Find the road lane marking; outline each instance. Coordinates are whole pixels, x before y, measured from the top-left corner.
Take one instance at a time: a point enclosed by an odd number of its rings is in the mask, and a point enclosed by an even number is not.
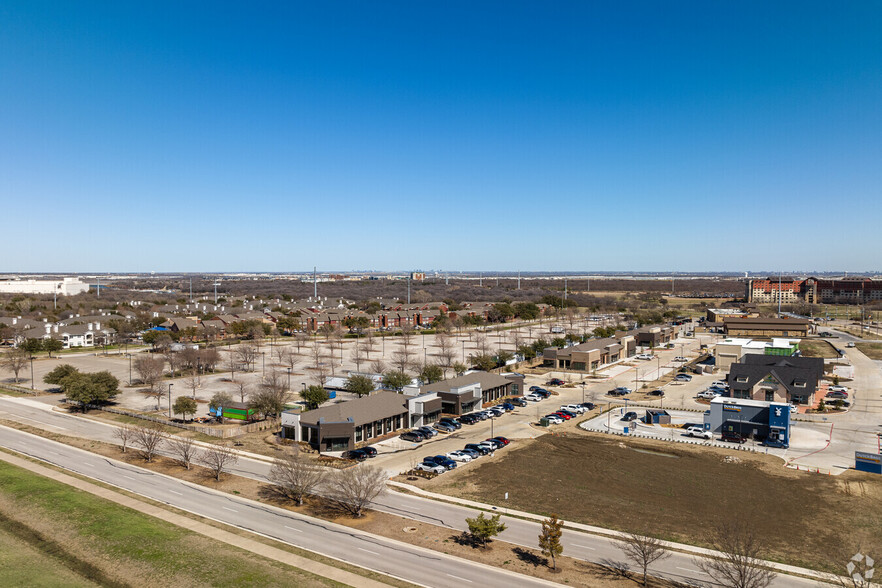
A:
[[[88,462],[82,462],[83,465],[94,468],[95,467],[97,467],[93,464]]]
[[[596,550],[596,548],[588,546],[577,544],[571,544],[575,547],[577,547],[592,550]]]
[[[302,533],[302,530],[298,529],[288,526],[283,526],[287,529],[300,533]]]
[[[473,583],[472,580],[471,580],[453,575],[448,573],[447,576],[455,579],[471,583]]]
[[[170,493],[176,494],[182,496],[183,496],[183,494],[174,490],[169,490]]]
[[[231,508],[224,506],[222,508],[229,511],[234,512],[239,512]]]
[[[136,481],[136,479],[132,477],[125,475],[121,476],[129,480]]]
[[[372,551],[362,548],[357,548],[357,549],[364,552],[369,553],[373,555],[379,556],[381,554],[375,553],[377,552]]]
[[[677,566],[676,569],[682,570],[687,572],[700,574],[704,575],[708,575],[708,574],[702,571],[698,570],[690,569]]]
[[[69,430],[66,428],[61,426],[48,423],[38,420],[14,414],[15,413],[8,413],[12,416],[14,416],[19,419],[27,420],[33,422],[38,423],[42,425],[51,427],[63,430]]]

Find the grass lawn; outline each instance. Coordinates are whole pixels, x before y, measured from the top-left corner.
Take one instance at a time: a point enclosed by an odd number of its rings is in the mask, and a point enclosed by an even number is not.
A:
[[[19,530],[6,519],[0,517],[0,584],[7,586],[28,586],[36,588],[53,588],[59,586],[75,588],[97,587],[99,584],[94,583],[68,568],[58,559],[18,536]],[[33,570],[39,570],[39,574],[35,574]]]
[[[871,359],[878,360],[882,360],[882,343],[877,343],[857,342],[854,346]]]
[[[838,553],[861,547],[877,557],[882,557],[882,476],[850,472],[834,477],[783,469],[780,459],[714,448],[695,448],[645,440],[628,440],[577,434],[571,437],[545,435],[532,441],[516,440],[502,459],[475,464],[418,485],[430,490],[544,515],[554,512],[564,519],[626,531],[645,532],[684,543],[701,544],[710,526],[723,519],[742,519],[768,543],[767,558],[817,569],[832,569],[847,562],[850,554]]]
[[[803,356],[808,357],[833,358],[838,358],[839,354],[830,342],[824,340],[802,339],[799,344],[799,348]]]
[[[25,542],[43,558],[56,561],[80,576],[70,583],[59,581],[51,585],[91,585],[85,578],[90,578],[99,584],[112,586],[160,584],[176,586],[302,586],[307,587],[336,586],[340,584],[216,541],[0,461],[0,523],[0,530],[12,533],[11,541]],[[19,580],[23,568],[0,565],[0,585],[34,585],[32,578],[26,576],[24,583]],[[24,569],[34,573],[33,560]]]

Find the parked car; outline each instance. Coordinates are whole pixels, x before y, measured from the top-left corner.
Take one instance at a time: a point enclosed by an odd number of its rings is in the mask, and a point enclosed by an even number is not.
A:
[[[455,429],[460,429],[461,425],[456,419],[448,417],[446,417],[441,419],[440,420],[439,422],[452,426]]]
[[[497,439],[493,438],[489,438],[482,442],[483,443],[490,443],[494,445],[496,449],[500,449],[506,445]]]
[[[473,414],[468,414],[459,418],[459,421],[463,424],[469,425],[473,425],[481,419]]]
[[[490,452],[494,452],[498,447],[496,443],[487,441],[483,441],[479,443],[478,442],[478,446],[484,447],[488,449]]]
[[[465,449],[459,450],[468,455],[474,460],[479,458],[482,454],[476,450],[467,448],[463,448]]]
[[[513,405],[520,407],[525,407],[528,405],[527,401],[523,398],[516,398],[511,401]]]
[[[560,408],[580,415],[586,412],[586,408],[578,404],[568,404],[566,405],[562,405]]]
[[[542,387],[535,385],[528,387],[528,391],[531,392],[541,389],[541,388]]]
[[[848,397],[848,393],[839,391],[840,392],[827,392],[826,397],[826,398],[839,399],[847,399]]]
[[[623,421],[629,422],[637,419],[637,413],[633,411],[629,411],[624,414],[621,419]]]
[[[457,466],[456,462],[449,458],[444,455],[437,455],[433,456],[424,458],[424,463],[428,463],[433,462],[446,468],[449,470],[451,469],[455,469]]]
[[[506,447],[509,443],[510,445],[510,440],[503,436],[497,436],[491,439],[493,439],[499,441]]]
[[[361,449],[367,454],[367,458],[372,458],[376,457],[378,453],[376,448],[369,446]]]
[[[557,412],[551,414],[557,415],[560,418],[564,420],[569,420],[573,417],[568,413],[566,413],[561,411],[557,411]]]
[[[846,386],[838,385],[832,385],[828,386],[828,391],[831,392],[848,392],[848,388]]]
[[[438,431],[428,426],[421,426],[415,430],[419,432],[425,436],[425,437],[430,438],[434,437],[438,435]]]
[[[446,423],[440,422],[436,422],[433,426],[436,430],[447,433],[451,433],[457,430],[453,426]]]
[[[729,388],[729,384],[727,382],[718,380],[718,381],[711,382],[710,387],[715,387],[719,388],[724,389],[724,390]]]
[[[423,436],[417,433],[410,431],[412,432],[406,432],[400,435],[399,438],[405,441],[414,442],[421,442],[425,439]]]
[[[467,463],[472,461],[472,457],[468,454],[460,450],[456,450],[446,454],[446,457],[454,461]]]
[[[545,415],[543,418],[547,419],[551,424],[559,424],[563,423],[565,419],[562,417],[556,414],[548,414],[550,415]]]
[[[848,342],[846,345],[847,348],[853,348],[855,347],[855,343],[853,342]]]
[[[490,416],[483,411],[479,411],[477,412],[471,413],[471,415],[478,419],[482,421],[487,419]]]
[[[673,358],[674,363],[675,362],[686,362],[689,360],[688,359],[682,356],[677,356]]]
[[[474,451],[482,455],[487,455],[492,450],[489,448],[475,443],[465,444],[465,449]]]
[[[617,387],[607,393],[608,395],[615,396],[622,396],[632,393],[631,389],[624,387]]]
[[[493,407],[486,410],[487,414],[488,413],[494,417],[499,417],[504,416],[505,412],[503,409],[497,407]]]
[[[642,353],[634,356],[634,359],[643,360],[651,360],[655,358],[652,354]]]
[[[732,442],[742,444],[746,442],[746,438],[738,432],[732,431],[723,431],[721,435],[721,441]]]
[[[547,398],[549,395],[550,397],[550,392],[547,390],[543,388],[537,388],[532,392],[534,393]]]
[[[367,453],[362,449],[352,450],[347,452],[346,457],[353,460],[360,461],[365,461],[368,457]]]
[[[664,391],[660,389],[656,389],[651,391],[648,393],[651,397],[652,396],[664,397],[665,395]]]
[[[692,380],[692,376],[684,373],[681,373],[674,377],[676,381],[687,382],[691,381]]]
[[[561,413],[565,415],[567,415],[571,418],[574,418],[578,416],[578,413],[572,411],[568,409],[562,408],[560,410],[555,412]]]
[[[535,394],[529,394],[524,397],[527,401],[534,402],[538,402],[544,399],[543,398],[543,397],[539,395]]]
[[[447,470],[446,468],[440,465],[432,463],[421,462],[414,467],[415,470],[425,471],[432,472],[438,474],[444,474]]]
[[[690,437],[697,437],[705,439],[712,439],[712,435],[710,431],[705,430],[703,427],[697,426],[691,426],[686,429],[686,434]]]
[[[500,409],[501,408],[506,412],[514,410],[515,406],[515,405],[510,402],[504,402],[499,405]]]
[[[728,388],[724,388],[717,386],[712,385],[708,387],[708,390],[718,393],[721,395],[728,395]]]
[[[597,407],[596,406],[595,404],[591,402],[584,402],[580,404],[583,407],[588,411],[593,410]]]
[[[566,383],[562,380],[558,378],[553,378],[546,382],[546,385],[553,386],[561,386],[565,384]]]
[[[716,392],[708,389],[700,392],[697,395],[698,398],[707,399],[712,399],[718,396],[722,396],[720,392]]]

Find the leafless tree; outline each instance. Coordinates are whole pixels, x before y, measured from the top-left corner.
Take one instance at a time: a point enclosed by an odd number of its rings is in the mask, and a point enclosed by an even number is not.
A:
[[[120,441],[122,452],[125,453],[129,444],[134,438],[135,431],[132,426],[125,424],[114,429],[113,436]]]
[[[295,367],[300,361],[298,354],[294,352],[293,348],[289,346],[286,346],[282,361],[283,365],[289,368],[293,371]]]
[[[238,346],[237,351],[237,356],[240,363],[244,364],[246,370],[252,371],[254,362],[256,361],[258,350],[257,346],[251,342],[247,342]]]
[[[25,349],[17,348],[8,351],[0,356],[0,364],[7,370],[13,372],[15,384],[19,382],[19,372],[25,368],[30,358],[30,354]]]
[[[164,358],[158,357],[151,357],[143,356],[134,361],[134,367],[141,381],[148,389],[149,396],[156,399],[157,410],[163,393],[162,386],[162,378],[165,362]]]
[[[445,378],[446,376],[446,369],[451,367],[455,358],[455,353],[454,342],[448,334],[442,333],[437,336],[436,339],[439,349],[438,358],[439,356],[439,363],[445,370]]]
[[[214,372],[218,363],[220,362],[220,354],[217,349],[211,347],[199,350],[199,361],[203,367],[203,371],[209,371]]]
[[[230,448],[224,445],[212,445],[207,449],[200,453],[200,459],[205,466],[213,473],[216,480],[219,481],[222,473],[230,467],[234,465],[238,462],[238,455]]]
[[[765,563],[761,556],[765,550],[765,545],[755,531],[747,524],[741,521],[726,521],[714,527],[711,535],[707,541],[712,549],[721,553],[720,557],[694,558],[695,564],[718,584],[727,588],[767,588],[776,576],[776,573],[765,567]]]
[[[252,395],[250,404],[260,412],[266,416],[279,416],[284,409],[286,404],[291,401],[292,395],[288,388],[285,376],[279,371],[275,370],[271,370],[262,380],[258,391]]]
[[[627,557],[642,569],[643,587],[647,586],[648,574],[648,569],[654,562],[659,561],[670,556],[666,549],[660,540],[656,538],[640,534],[633,533],[629,533],[624,536],[620,542],[620,547]]]
[[[299,505],[303,504],[304,496],[310,494],[323,483],[326,477],[326,470],[314,464],[307,458],[296,451],[288,451],[280,458],[276,459],[269,475],[269,480],[278,486],[280,490],[284,495],[293,500]]]
[[[386,482],[386,473],[380,468],[363,464],[344,470],[338,471],[333,478],[330,498],[342,508],[356,517],[361,517],[364,509],[385,490]]]
[[[406,325],[401,327],[401,345],[405,353],[409,354],[414,342],[415,332],[411,325]]]
[[[378,374],[386,373],[387,367],[385,363],[382,358],[377,358],[371,362],[371,369],[373,373]]]
[[[234,382],[234,387],[240,398],[240,402],[244,403],[246,396],[248,396],[250,389],[249,383],[240,377],[240,381]]]
[[[479,355],[488,355],[489,346],[487,337],[482,333],[476,333],[475,338],[475,346],[479,353]]]
[[[171,377],[175,377],[179,367],[181,363],[181,358],[178,353],[179,352],[173,351],[169,346],[163,353],[169,369],[169,373]]]
[[[142,455],[146,461],[151,462],[153,458],[164,441],[166,437],[166,435],[159,426],[153,425],[151,426],[136,426],[134,429],[133,444],[140,446]]]
[[[171,435],[168,440],[168,446],[175,457],[185,468],[189,470],[192,462],[197,454],[197,448],[193,439],[176,435]]]
[[[376,340],[374,336],[372,331],[368,330],[365,334],[363,341],[365,355],[368,359],[371,353],[375,350]]]
[[[195,369],[199,366],[200,360],[200,350],[188,346],[177,354],[180,361],[181,368],[185,370],[190,370]]]
[[[238,351],[228,347],[227,352],[227,368],[231,373],[231,379],[235,380],[235,373],[236,369],[239,364],[238,355]]]
[[[352,361],[356,364],[356,370],[360,372],[360,363],[365,359],[364,352],[363,348],[357,342],[356,345],[353,349],[351,353],[351,357]]]
[[[300,354],[302,347],[306,344],[309,339],[308,335],[304,333],[297,333],[294,337],[294,343],[297,349],[297,353]]]
[[[194,400],[196,397],[196,391],[201,385],[201,381],[198,373],[195,368],[185,377],[184,382],[187,388],[191,390],[191,395]]]
[[[410,353],[405,349],[400,349],[392,354],[391,362],[394,367],[401,372],[405,372],[412,367],[413,363],[412,358],[412,353]]]

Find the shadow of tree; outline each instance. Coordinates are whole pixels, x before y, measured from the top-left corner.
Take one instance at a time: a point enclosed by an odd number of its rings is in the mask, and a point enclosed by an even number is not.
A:
[[[512,551],[520,561],[522,561],[535,567],[541,566],[547,566],[549,562],[547,558],[531,551],[520,547],[515,547]]]

